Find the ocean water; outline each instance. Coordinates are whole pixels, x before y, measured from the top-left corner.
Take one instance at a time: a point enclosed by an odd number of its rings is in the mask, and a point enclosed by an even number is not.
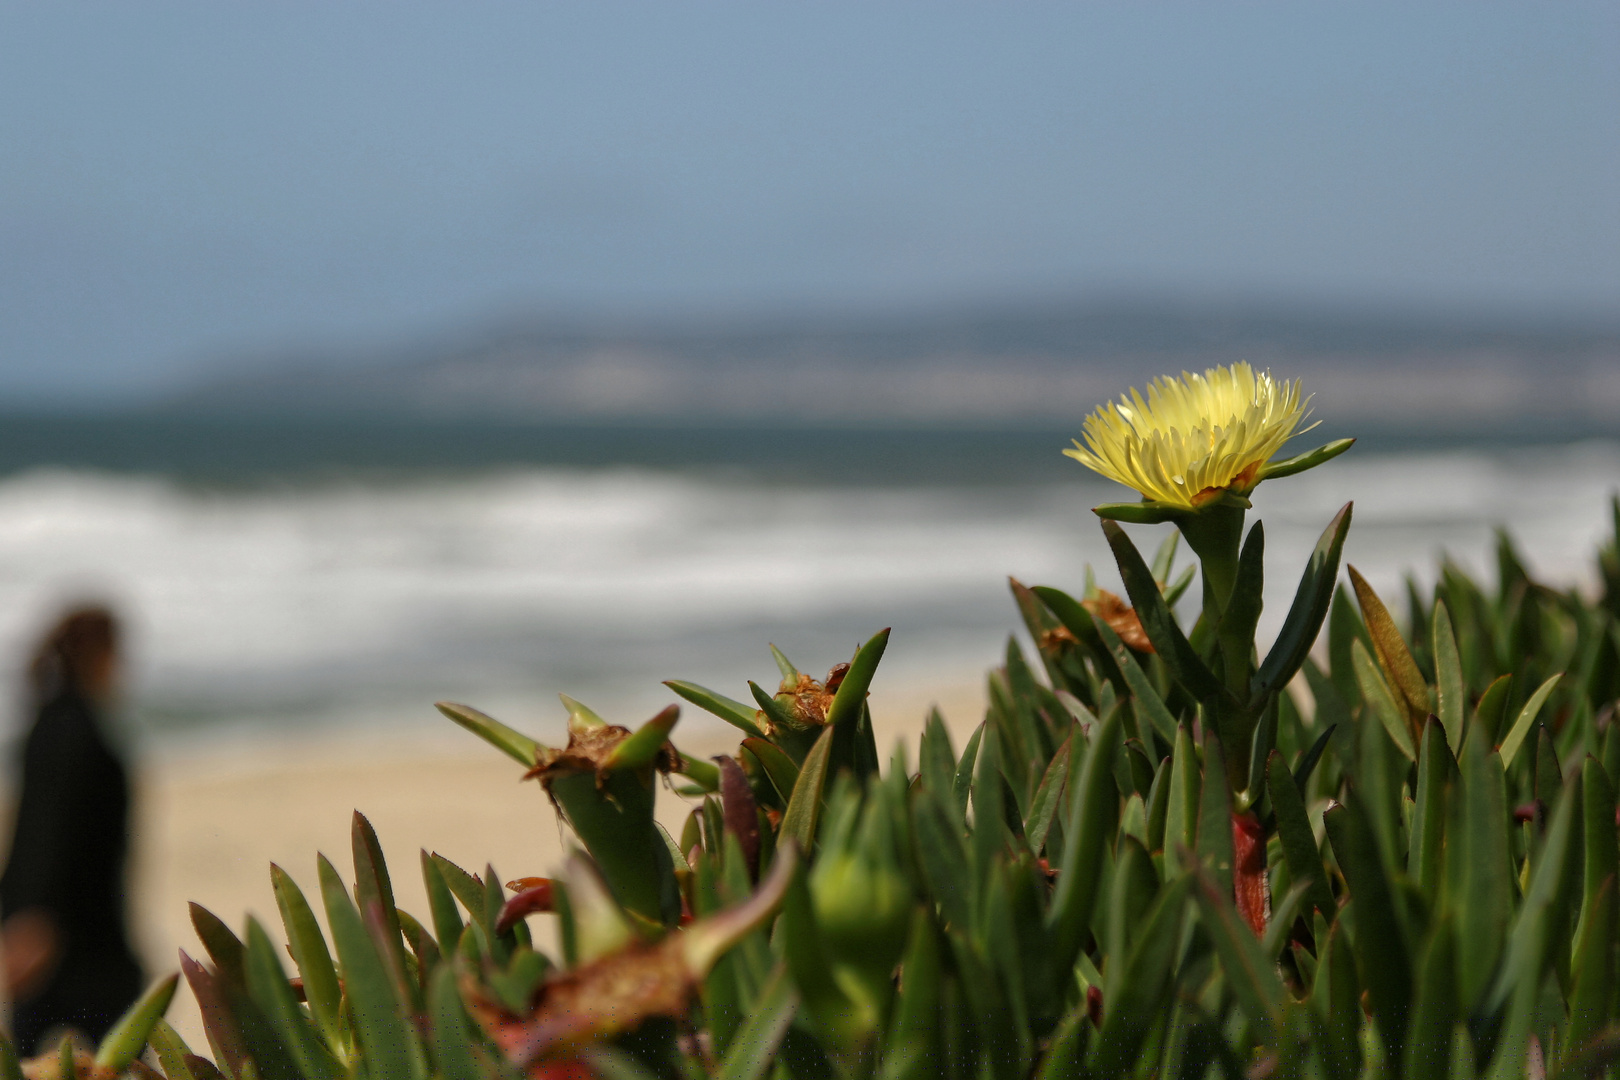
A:
[[[126,711],[149,745],[171,746],[230,734],[291,734],[365,725],[416,729],[440,724],[432,700],[462,699],[542,733],[559,729],[558,691],[606,706],[631,723],[672,699],[659,680],[687,677],[746,700],[748,677],[769,685],[777,676],[765,644],[775,642],[804,669],[820,673],[884,625],[895,629],[880,679],[914,687],[974,685],[1019,625],[1006,577],[1078,590],[1089,562],[1105,589],[1119,586],[1090,505],[1129,495],[1080,469],[955,481],[921,474],[844,486],[828,476],[645,465],[486,465],[452,472],[404,469],[381,475],[335,472],[247,484],[202,484],[174,472],[28,467],[0,479],[0,684],[17,686],[28,643],[65,600],[92,596],[113,602],[132,627]],[[1267,531],[1267,602],[1261,638],[1276,631],[1315,537],[1345,500],[1356,504],[1346,555],[1398,607],[1403,573],[1431,582],[1441,552],[1482,573],[1492,565],[1493,527],[1507,527],[1536,574],[1551,584],[1593,587],[1593,549],[1609,529],[1608,497],[1620,487],[1620,442],[1349,454],[1311,473],[1261,486],[1254,503]],[[1132,529],[1149,555],[1167,528]]]

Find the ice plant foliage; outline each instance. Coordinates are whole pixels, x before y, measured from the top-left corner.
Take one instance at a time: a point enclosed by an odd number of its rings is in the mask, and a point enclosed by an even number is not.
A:
[[[739,729],[736,753],[702,761],[675,748],[675,705],[631,731],[568,697],[568,745],[552,749],[471,707],[441,703],[441,711],[514,760],[514,774],[538,783],[579,846],[549,878],[479,876],[423,851],[426,912],[399,909],[376,833],[355,814],[352,880],[318,856],[314,896],[271,868],[287,946],[251,917],[240,936],[201,907],[192,912],[207,962],[180,955],[215,1061],[198,1056],[162,1018],[176,982],[158,983],[90,1057],[69,1045],[21,1066],[0,1037],[0,1080],[154,1078],[140,1054],[149,1043],[167,1080],[1095,1080],[1123,1077],[1431,1078],[1612,1076],[1620,1057],[1620,722],[1620,532],[1599,558],[1609,592],[1601,603],[1533,581],[1504,535],[1494,590],[1445,564],[1431,593],[1408,581],[1405,626],[1359,574],[1338,583],[1350,507],[1328,522],[1274,643],[1257,647],[1265,535],[1257,522],[1244,533],[1245,490],[1327,459],[1349,442],[1275,465],[1268,458],[1304,416],[1298,387],[1238,367],[1168,381],[1098,417],[1162,436],[1158,462],[1202,432],[1221,465],[1188,460],[1164,476],[1203,486],[1170,517],[1201,561],[1206,603],[1189,631],[1176,617],[1175,533],[1149,564],[1115,520],[1101,524],[1131,604],[1088,584],[1082,601],[1055,587],[1011,587],[1038,661],[1010,638],[1004,665],[990,673],[986,716],[958,748],[939,714],[928,717],[912,764],[904,744],[881,767],[867,695],[889,639],[882,630],[817,682],[776,649],[777,693],[750,682],[753,705],[686,681],[667,683],[677,696]],[[672,787],[689,809],[666,830],[655,810]],[[539,949],[528,920],[551,922],[559,949]],[[1307,710],[1286,689],[1297,675],[1310,685]],[[1325,666],[1311,655],[1325,624]]]

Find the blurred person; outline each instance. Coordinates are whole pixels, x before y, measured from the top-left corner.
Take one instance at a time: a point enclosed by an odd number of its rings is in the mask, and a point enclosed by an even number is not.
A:
[[[21,790],[12,842],[0,886],[0,934],[6,989],[13,1004],[13,1037],[25,1057],[50,1048],[43,1037],[69,1029],[95,1042],[139,995],[143,973],[125,937],[125,879],[130,793],[126,764],[103,727],[119,678],[119,626],[105,608],[86,606],[70,611],[42,638],[28,670],[34,719],[21,756]]]

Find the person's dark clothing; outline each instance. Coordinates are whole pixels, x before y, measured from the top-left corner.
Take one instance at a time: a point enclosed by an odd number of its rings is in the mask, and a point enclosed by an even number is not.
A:
[[[30,1055],[48,1048],[35,1046],[41,1035],[56,1025],[71,1025],[97,1041],[139,994],[143,975],[126,939],[124,875],[128,840],[129,788],[125,765],[100,730],[93,706],[76,692],[63,692],[41,708],[22,754],[21,793],[12,846],[0,885],[0,919],[30,908],[43,908],[55,918],[60,956],[45,984],[28,999],[14,1003],[13,1031],[20,1052]]]

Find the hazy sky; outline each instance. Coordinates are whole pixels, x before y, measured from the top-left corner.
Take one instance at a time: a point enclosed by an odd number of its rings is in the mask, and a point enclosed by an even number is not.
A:
[[[1620,314],[1620,4],[973,4],[925,3],[167,4],[0,3],[0,400],[102,400],[159,387],[197,369],[279,349],[394,343],[524,310],[698,311],[921,304],[1105,290]]]

